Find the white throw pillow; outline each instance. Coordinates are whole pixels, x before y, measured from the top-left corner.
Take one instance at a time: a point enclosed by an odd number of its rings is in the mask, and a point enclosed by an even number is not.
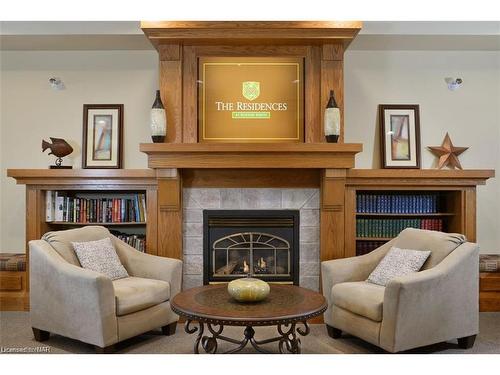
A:
[[[375,284],[386,286],[389,281],[397,277],[402,276],[419,271],[431,253],[430,251],[426,251],[403,249],[392,247],[370,275],[366,281]]]
[[[121,263],[112,242],[110,238],[105,238],[100,240],[85,242],[72,242],[75,252],[82,267],[88,269],[104,274],[113,280],[124,278],[130,276]]]

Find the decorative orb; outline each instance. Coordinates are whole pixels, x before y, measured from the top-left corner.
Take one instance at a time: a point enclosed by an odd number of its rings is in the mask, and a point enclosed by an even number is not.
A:
[[[228,291],[231,296],[236,300],[240,302],[256,302],[264,300],[268,295],[270,291],[270,287],[268,283],[262,280],[254,278],[248,277],[234,280],[228,283]]]

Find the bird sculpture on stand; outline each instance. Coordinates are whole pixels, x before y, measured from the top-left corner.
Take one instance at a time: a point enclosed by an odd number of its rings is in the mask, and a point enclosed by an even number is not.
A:
[[[62,166],[63,159],[62,158],[69,155],[73,152],[73,148],[70,146],[66,140],[58,138],[49,137],[52,143],[42,140],[42,151],[43,153],[46,149],[50,149],[49,155],[53,155],[57,157],[55,165],[49,167],[52,169],[71,169],[71,166]]]
[[[448,133],[447,132],[441,146],[429,146],[428,148],[435,156],[439,157],[438,165],[438,169],[448,166],[452,169],[456,168],[463,169],[458,158],[458,156],[468,149],[468,147],[458,147],[454,146]]]

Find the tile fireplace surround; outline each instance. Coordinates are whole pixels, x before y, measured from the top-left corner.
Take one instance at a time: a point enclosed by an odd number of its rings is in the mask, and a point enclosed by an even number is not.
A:
[[[203,209],[300,209],[299,282],[301,286],[315,290],[319,290],[320,239],[319,230],[320,226],[319,209],[319,189],[269,188],[183,188],[183,255],[184,259],[183,278],[183,289],[203,285]]]

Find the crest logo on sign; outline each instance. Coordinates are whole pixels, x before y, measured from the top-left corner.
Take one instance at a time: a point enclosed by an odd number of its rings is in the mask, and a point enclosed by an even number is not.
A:
[[[247,81],[242,83],[242,93],[245,98],[251,101],[252,101],[259,97],[260,93],[260,82]]]

